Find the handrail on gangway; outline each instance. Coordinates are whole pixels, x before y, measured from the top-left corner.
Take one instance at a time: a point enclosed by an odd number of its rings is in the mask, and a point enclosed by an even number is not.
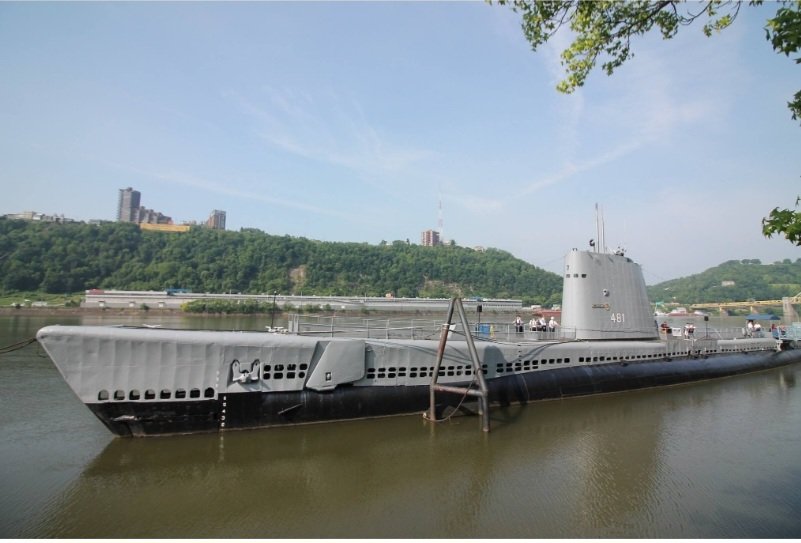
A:
[[[473,339],[463,306],[461,298],[455,297],[450,300],[446,322],[442,324],[441,332],[436,361],[430,386],[430,405],[429,412],[424,415],[426,419],[436,422],[436,391],[475,396],[479,401],[479,415],[481,416],[482,430],[486,432],[490,431],[489,407],[488,402],[488,388],[484,378],[483,371]],[[454,310],[458,312],[466,339],[474,375],[478,379],[479,390],[471,388],[472,383],[466,387],[460,387],[438,384],[439,371],[443,358],[448,337],[451,330]]]

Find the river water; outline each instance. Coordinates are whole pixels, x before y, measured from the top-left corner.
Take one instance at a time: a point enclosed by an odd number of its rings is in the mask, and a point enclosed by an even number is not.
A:
[[[546,402],[492,411],[492,433],[481,433],[478,419],[464,417],[433,425],[418,415],[373,420],[202,435],[133,439],[114,438],[74,396],[37,344],[0,357],[0,537],[73,538],[229,538],[372,537],[395,538],[588,538],[592,537],[699,538],[780,538],[801,536],[801,383],[801,365],[714,381],[658,389]],[[46,324],[142,323],[142,318],[0,316],[0,348],[29,337]],[[192,328],[263,329],[264,318],[148,318],[146,322]]]

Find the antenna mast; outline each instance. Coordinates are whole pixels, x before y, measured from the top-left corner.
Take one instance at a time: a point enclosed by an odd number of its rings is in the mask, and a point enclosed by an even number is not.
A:
[[[596,252],[607,252],[605,241],[605,232],[602,207],[601,209],[597,203],[595,204],[596,214],[597,245],[595,246]]]
[[[440,243],[444,244],[445,242],[443,231],[444,233],[443,218],[442,206],[441,187],[439,192],[438,211],[438,227],[439,233]]]

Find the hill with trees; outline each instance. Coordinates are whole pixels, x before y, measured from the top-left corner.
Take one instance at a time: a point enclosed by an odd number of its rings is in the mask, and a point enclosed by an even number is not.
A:
[[[731,260],[698,274],[664,282],[648,287],[648,295],[652,302],[678,303],[682,305],[689,305],[695,303],[724,302],[735,302],[753,300],[777,300],[787,296],[794,296],[801,291],[801,257],[793,262],[789,259],[771,264],[762,264],[758,259]]]
[[[215,230],[199,227],[184,233],[143,231],[134,224],[36,223],[0,218],[0,292],[78,293],[91,288],[131,290],[164,290],[168,288],[184,288],[195,292],[290,293],[312,295],[350,295],[416,297],[480,296],[490,298],[522,298],[525,304],[553,304],[561,300],[561,278],[514,257],[505,251],[491,249],[481,252],[457,246],[424,247],[401,241],[380,244],[325,242],[295,237],[270,235],[256,229],[244,229],[239,232]]]
[[[275,236],[250,228],[239,232],[194,228],[185,233],[142,231],[134,224],[38,223],[0,218],[0,294],[27,292],[74,294],[92,288],[131,290],[162,290],[181,287],[196,292],[288,293],[314,295],[349,295],[419,297],[479,296],[489,298],[523,298],[524,305],[560,303],[562,277],[536,267],[495,248],[481,252],[457,246],[424,247],[401,241],[380,244],[325,242],[287,236]],[[648,287],[650,301],[688,305],[695,303],[776,299],[801,293],[801,258],[766,265],[757,260],[732,260],[692,276],[667,281]]]

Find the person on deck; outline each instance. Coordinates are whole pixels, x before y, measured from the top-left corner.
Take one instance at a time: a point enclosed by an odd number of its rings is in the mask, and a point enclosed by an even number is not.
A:
[[[541,316],[538,322],[538,330],[544,332],[547,330],[547,324],[543,316]]]

